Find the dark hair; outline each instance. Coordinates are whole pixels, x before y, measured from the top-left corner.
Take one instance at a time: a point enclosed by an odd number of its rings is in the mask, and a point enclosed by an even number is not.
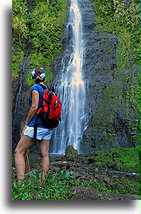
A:
[[[35,72],[37,76],[35,80],[35,83],[38,84],[41,82],[44,82],[45,80],[46,79],[41,80],[40,78],[40,74],[44,71],[43,70],[39,68],[40,69],[36,69]]]

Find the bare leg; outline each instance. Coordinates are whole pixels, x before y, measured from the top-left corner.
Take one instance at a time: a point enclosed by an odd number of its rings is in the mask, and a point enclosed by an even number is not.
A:
[[[25,178],[24,177],[25,171],[25,161],[24,156],[25,152],[33,143],[34,142],[33,139],[27,136],[25,136],[23,135],[20,140],[16,148],[14,154],[15,152],[15,164],[17,175],[18,183],[20,183],[21,179]]]
[[[42,181],[46,180],[45,179],[45,176],[47,172],[49,169],[49,163],[50,165],[48,152],[49,146],[49,142],[51,141],[47,140],[41,140],[43,141],[39,141],[39,149],[41,157],[42,172]]]

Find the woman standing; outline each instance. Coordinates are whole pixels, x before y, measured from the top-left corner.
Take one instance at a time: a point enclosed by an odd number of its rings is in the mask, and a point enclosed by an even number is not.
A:
[[[33,145],[34,141],[34,126],[36,118],[36,112],[38,108],[42,107],[42,100],[43,100],[42,96],[44,92],[44,88],[48,88],[44,84],[44,83],[46,76],[43,68],[36,68],[31,72],[32,78],[35,82],[36,83],[32,86],[31,107],[28,114],[21,136],[20,140],[15,150],[15,163],[17,175],[18,183],[20,184],[21,179],[24,179],[25,169],[25,162],[24,155],[27,149]],[[38,119],[38,123],[36,139],[37,139],[39,146],[39,150],[41,155],[42,175],[42,181],[44,181],[47,170],[48,172],[49,166],[49,156],[48,154],[49,144],[53,131],[53,129],[48,129],[43,123],[39,116]]]

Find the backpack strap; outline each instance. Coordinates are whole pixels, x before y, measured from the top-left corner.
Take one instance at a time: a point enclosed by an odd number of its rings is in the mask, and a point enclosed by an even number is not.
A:
[[[38,115],[36,115],[36,117],[34,125],[34,141],[36,142],[37,131],[38,123]]]
[[[50,87],[48,87],[42,84],[39,84],[44,90],[47,89],[51,90],[54,94],[55,92],[54,86]]]
[[[49,115],[50,115],[50,109],[51,101],[53,93],[51,92],[50,91],[47,102],[48,104],[48,110],[46,114]]]
[[[48,87],[42,84],[39,84],[39,86],[41,86],[44,90],[47,89],[48,89]]]

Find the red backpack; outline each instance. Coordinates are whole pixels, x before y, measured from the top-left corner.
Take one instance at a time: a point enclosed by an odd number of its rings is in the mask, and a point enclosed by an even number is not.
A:
[[[43,95],[43,100],[42,107],[38,109],[37,113],[36,113],[38,118],[38,116],[40,117],[47,128],[55,128],[59,125],[59,121],[61,121],[61,118],[62,104],[59,99],[52,90],[44,88],[44,87],[42,84],[41,87],[45,89]]]

